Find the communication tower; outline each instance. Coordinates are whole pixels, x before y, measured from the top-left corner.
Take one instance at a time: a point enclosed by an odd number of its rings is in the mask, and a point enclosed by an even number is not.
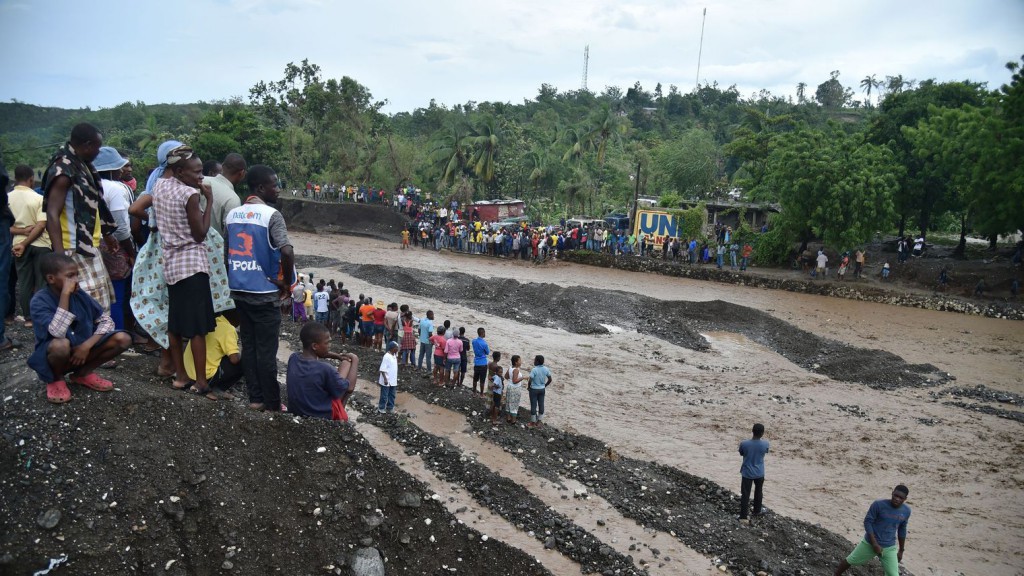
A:
[[[583,70],[582,75],[581,90],[587,91],[589,56],[589,45],[586,45],[584,51]]]

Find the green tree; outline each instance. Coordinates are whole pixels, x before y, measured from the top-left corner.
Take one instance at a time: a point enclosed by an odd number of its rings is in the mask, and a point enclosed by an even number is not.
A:
[[[960,108],[967,104],[980,105],[985,97],[981,85],[967,82],[936,83],[927,81],[920,84],[917,89],[887,94],[881,105],[879,114],[872,119],[867,131],[867,137],[870,142],[888,146],[905,170],[901,172],[900,190],[895,199],[898,233],[903,236],[908,223],[916,223],[922,235],[927,236],[934,218],[942,215],[943,199],[948,190],[945,180],[924,169],[922,158],[914,155],[912,147],[903,131],[903,127],[915,127],[934,111],[946,108]],[[899,77],[900,87],[904,81]]]
[[[662,143],[654,152],[654,184],[659,193],[676,193],[686,199],[706,198],[712,195],[714,186],[719,174],[718,166],[719,150],[710,133],[700,128],[694,128],[684,133],[677,139]]]
[[[838,70],[830,72],[830,79],[818,85],[815,94],[815,99],[823,106],[829,108],[838,108],[844,105],[848,100],[848,96],[842,84],[838,81],[839,71]]]
[[[781,136],[768,161],[767,177],[762,185],[775,190],[782,208],[780,225],[791,238],[796,237],[805,245],[812,236],[820,238],[828,245],[838,249],[849,248],[868,241],[876,232],[887,227],[893,212],[893,196],[898,189],[898,175],[901,169],[889,148],[865,143],[861,135],[849,135],[838,129],[823,131],[806,129]]]

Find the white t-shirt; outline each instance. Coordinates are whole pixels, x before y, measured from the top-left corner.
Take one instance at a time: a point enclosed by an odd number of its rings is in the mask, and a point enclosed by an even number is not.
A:
[[[820,252],[817,257],[817,268],[825,268],[826,264],[827,264],[828,260],[827,256],[822,252]]]
[[[313,299],[316,312],[329,312],[329,301],[330,295],[325,291],[320,291],[313,294]]]
[[[398,369],[397,357],[390,353],[385,353],[382,359],[379,371],[380,375],[378,381],[379,385],[397,387]],[[387,378],[387,382],[385,385],[385,374]]]
[[[117,225],[117,229],[114,234],[115,238],[119,241],[126,240],[131,237],[129,219],[128,208],[134,201],[134,195],[129,187],[125,183],[106,180],[101,180],[102,187],[105,201]]]

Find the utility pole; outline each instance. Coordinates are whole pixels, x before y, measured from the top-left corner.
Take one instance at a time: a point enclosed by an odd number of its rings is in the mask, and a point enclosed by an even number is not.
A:
[[[635,178],[635,190],[633,204],[630,219],[630,229],[635,228],[640,184],[640,176],[641,162],[638,161]]]
[[[703,10],[702,25],[701,29],[700,46],[699,50],[697,70],[695,86],[695,91],[699,90],[699,76],[701,63],[702,53],[703,38],[704,34],[704,30],[706,19],[706,6]]]

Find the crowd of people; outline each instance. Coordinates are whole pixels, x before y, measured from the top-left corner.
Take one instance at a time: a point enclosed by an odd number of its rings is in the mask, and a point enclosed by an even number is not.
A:
[[[657,258],[696,265],[714,263],[718,269],[746,270],[753,256],[753,248],[749,241],[740,242],[730,227],[721,227],[714,241],[630,233],[624,230],[608,229],[600,225],[569,225],[564,220],[558,225],[543,226],[532,225],[525,220],[515,223],[503,224],[482,221],[476,212],[472,213],[469,220],[463,220],[461,211],[452,210],[449,217],[432,213],[415,218],[401,234],[403,249],[418,246],[423,249],[448,250],[464,253],[525,260],[543,261],[559,257],[565,250],[588,250],[618,256],[633,256]]]
[[[232,387],[244,379],[250,409],[274,412],[284,410],[302,416],[346,421],[346,404],[358,385],[359,355],[331,352],[334,338],[384,353],[377,374],[379,413],[394,412],[399,370],[419,372],[436,386],[464,390],[471,360],[473,368],[469,391],[490,400],[490,421],[516,424],[524,387],[529,397],[531,428],[543,426],[546,390],[554,380],[543,355],[534,356],[530,370],[523,367],[523,357],[492,350],[482,326],[472,340],[449,320],[437,321],[431,309],[419,317],[405,304],[387,303],[363,294],[353,298],[341,282],[296,273],[293,251],[283,216],[273,207],[280,193],[278,175],[266,165],[248,166],[239,154],[230,154],[221,162],[205,165],[187,144],[171,140],[158,146],[158,164],[138,196],[129,158],[104,145],[101,132],[90,124],[79,124],[49,162],[38,194],[30,166],[15,167],[15,188],[7,195],[6,171],[0,167],[4,195],[0,213],[0,270],[8,270],[13,256],[19,276],[19,305],[36,341],[27,363],[45,384],[47,401],[59,404],[71,400],[69,383],[105,393],[114,385],[96,373],[134,344],[149,344],[162,353],[156,373],[171,380],[170,386],[217,401],[233,399]],[[471,213],[468,221],[455,205],[433,213],[433,246],[510,257],[547,257],[564,249],[583,248],[647,256],[653,249],[647,239],[593,228],[535,229],[526,224],[492,230]],[[836,575],[879,556],[887,574],[897,575],[911,510],[904,503],[910,490],[899,484],[890,499],[874,501],[865,517],[865,538],[835,571]],[[753,489],[752,516],[763,514],[764,458],[769,448],[762,425],[756,424],[751,439],[742,443],[740,520],[748,523],[749,501]],[[287,408],[277,378],[277,355],[282,317],[300,324],[301,350],[288,357],[286,377]],[[722,268],[726,251],[731,265],[745,267],[750,245],[740,250],[728,227],[716,237],[716,264]],[[709,261],[709,248],[675,239],[662,245],[662,257]],[[0,324],[0,351],[17,347]],[[234,187],[245,180],[249,196],[242,203]],[[855,277],[863,271],[863,252],[854,255]],[[844,254],[840,278],[850,262]],[[417,214],[417,231],[427,218]]]
[[[553,379],[542,355],[535,356],[531,370],[523,369],[521,355],[512,355],[504,365],[501,351],[491,351],[483,326],[476,329],[476,338],[469,340],[465,327],[455,328],[450,320],[435,322],[434,312],[428,309],[422,317],[415,315],[408,304],[386,303],[363,294],[352,297],[341,281],[321,279],[314,285],[312,275],[298,274],[299,281],[291,292],[290,303],[283,302],[283,310],[290,310],[292,322],[300,323],[304,350],[316,343],[316,339],[336,337],[343,344],[347,342],[384,353],[378,379],[380,390],[378,409],[381,413],[393,412],[399,369],[418,372],[438,387],[466,390],[466,379],[471,361],[473,369],[470,389],[482,398],[490,400],[490,417],[495,424],[503,417],[508,423],[516,424],[524,386],[530,400],[531,420],[526,426],[534,427],[542,424],[545,411],[545,390]],[[341,390],[327,380],[322,380],[324,390]],[[290,375],[287,383],[290,397],[293,384]],[[352,387],[346,391],[346,397],[354,390],[354,380],[350,380]],[[317,351],[310,347],[308,354],[311,358]],[[335,412],[343,413],[343,403]],[[320,358],[332,357],[321,353]]]
[[[69,383],[109,392],[114,384],[96,373],[133,344],[161,354],[155,373],[170,380],[170,386],[217,401],[233,399],[232,386],[244,380],[250,408],[346,420],[345,404],[355,389],[359,356],[330,352],[334,337],[384,353],[378,377],[381,412],[393,411],[398,367],[426,369],[437,386],[463,386],[470,357],[474,364],[473,390],[492,400],[492,419],[517,417],[522,386],[529,388],[533,427],[543,422],[544,392],[552,377],[540,355],[529,373],[521,368],[519,355],[503,366],[500,352],[491,352],[481,327],[472,343],[448,321],[434,327],[432,310],[418,319],[406,305],[385,304],[363,295],[353,299],[341,282],[297,274],[284,216],[273,207],[281,190],[275,171],[266,165],[250,166],[235,152],[218,161],[203,162],[186,143],[170,140],[157,147],[158,165],[137,195],[130,159],[104,144],[101,132],[90,124],[79,124],[72,130],[69,141],[53,155],[37,192],[31,167],[15,167],[16,186],[7,200],[14,237],[3,253],[16,259],[23,321],[34,330],[35,344],[28,363],[46,385],[46,399],[57,404],[71,400]],[[282,318],[289,316],[301,325],[302,350],[289,357],[286,380],[288,405],[283,403],[277,377],[277,354]],[[244,180],[250,195],[242,202],[234,188]],[[330,358],[340,363],[336,370],[322,361]],[[5,348],[19,345],[4,336]]]

